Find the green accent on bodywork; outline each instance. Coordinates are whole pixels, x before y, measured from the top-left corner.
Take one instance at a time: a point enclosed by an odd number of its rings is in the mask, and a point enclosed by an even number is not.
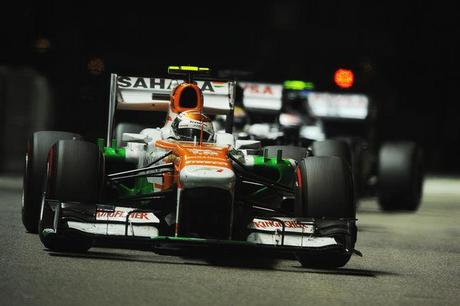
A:
[[[142,195],[148,195],[154,193],[154,188],[153,184],[148,182],[146,177],[140,177],[136,179],[135,178],[135,183],[133,187],[134,188],[131,188],[123,184],[118,184],[121,199],[122,198],[126,198],[131,196]]]
[[[283,83],[284,89],[297,90],[312,90],[314,89],[314,85],[312,82],[308,82],[297,80],[287,80]]]
[[[105,139],[103,138],[97,138],[97,145],[101,152],[103,152],[104,148],[104,143]]]
[[[276,170],[277,174],[277,178],[267,178],[272,179],[279,184],[288,187],[292,186],[295,178],[293,166],[289,160],[283,159],[278,160],[277,158],[266,158],[262,156],[253,156],[254,160],[254,164],[253,169],[256,174],[265,172],[264,169],[269,168]],[[272,192],[269,187],[262,187],[248,196],[253,197],[255,201],[259,200],[264,198],[264,194]]]
[[[149,193],[154,192],[154,188],[153,184],[148,182],[146,177],[141,177],[136,180],[136,184],[135,184],[133,192],[136,194],[145,194]]]
[[[254,161],[255,165],[268,165],[274,167],[280,167],[287,166],[285,165],[291,166],[291,164],[288,160],[284,159],[279,160],[276,158],[266,158],[262,156],[254,156]]]
[[[279,176],[277,183],[287,186],[291,186],[293,169],[291,162],[285,159],[278,160],[277,158],[266,158],[262,156],[254,156],[254,168],[257,173],[258,168],[265,167],[269,167],[277,169]]]
[[[117,149],[118,148],[118,144],[116,139],[114,139],[116,138],[112,139],[112,143],[111,144],[112,148]]]
[[[103,149],[103,153],[106,158],[110,160],[116,160],[121,161],[125,160],[126,155],[125,148],[108,147],[104,147]]]

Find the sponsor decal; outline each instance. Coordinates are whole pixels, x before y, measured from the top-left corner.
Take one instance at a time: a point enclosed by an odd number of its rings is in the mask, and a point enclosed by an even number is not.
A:
[[[96,219],[103,218],[115,219],[120,218],[126,218],[127,214],[127,212],[121,211],[115,211],[111,212],[103,211],[97,211],[96,214]],[[149,213],[145,212],[137,212],[129,214],[130,219],[150,220],[149,215]]]
[[[282,224],[280,222],[271,220],[254,220],[253,223],[254,227],[258,229],[277,228],[282,228]],[[312,225],[308,224],[301,224],[295,221],[284,221],[285,227],[288,228],[301,228],[310,229]]]
[[[216,88],[224,88],[225,84],[226,84],[225,82],[213,81],[212,83],[215,89]]]
[[[215,161],[205,160],[187,160],[186,163],[186,165],[191,165],[195,164],[200,165],[214,165],[227,167],[228,165],[228,163],[226,162]]]
[[[133,208],[121,207],[116,207],[114,211],[100,210],[96,210],[96,220],[119,221],[125,221],[129,213],[129,221],[138,222],[153,222],[158,223],[159,221],[157,217],[151,212],[131,212],[137,210]]]
[[[117,81],[120,88],[133,88],[156,89],[160,89],[169,90],[172,88],[173,80],[169,79],[153,78],[145,78],[129,77],[119,76]]]
[[[307,234],[314,234],[314,222],[298,222],[295,218],[278,217],[277,219],[284,222],[285,228],[286,233],[294,232],[298,233]],[[268,220],[255,218],[248,226],[249,229],[265,231],[282,231],[282,223],[278,221],[274,220]]]
[[[156,78],[149,78],[131,77],[119,76],[117,81],[118,87],[125,89],[127,88],[138,89],[148,89],[163,90],[168,91],[172,89],[177,82],[177,80],[170,79]],[[205,80],[206,81],[197,81],[198,85],[203,92],[209,92],[214,93],[217,89],[221,89],[225,88],[226,82],[222,82]]]
[[[257,84],[245,83],[247,84],[243,84],[242,87],[245,93],[248,94],[270,95],[273,95],[273,89],[271,85],[267,84]]]
[[[190,149],[190,150],[193,154],[200,155],[207,155],[218,156],[218,152],[212,151],[213,150],[196,149]]]

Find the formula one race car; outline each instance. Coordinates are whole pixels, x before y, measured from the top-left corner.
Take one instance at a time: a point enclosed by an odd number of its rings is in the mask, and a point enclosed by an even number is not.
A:
[[[276,145],[290,145],[309,147],[314,155],[341,156],[352,166],[355,186],[355,198],[377,195],[382,210],[403,210],[416,211],[421,200],[423,178],[421,149],[413,142],[404,141],[381,143],[376,139],[375,124],[376,107],[366,94],[342,94],[313,91],[313,83],[298,81],[287,81],[282,84],[274,84],[239,82],[244,91],[242,111],[245,124],[238,133],[240,138],[260,140],[264,145],[275,145],[271,149],[284,148]]]
[[[170,74],[180,75],[180,79],[170,79],[112,76],[107,139],[94,144],[83,140],[77,135],[59,132],[36,132],[28,148],[24,181],[23,220],[28,231],[37,231],[33,225],[39,223],[38,232],[44,247],[54,251],[85,252],[91,247],[95,238],[116,241],[139,241],[153,244],[153,250],[160,253],[169,248],[184,251],[194,249],[233,252],[247,252],[265,256],[296,257],[304,267],[339,267],[345,265],[353,253],[360,253],[354,249],[357,234],[354,203],[352,174],[346,161],[336,156],[314,156],[300,148],[298,154],[306,157],[296,160],[283,157],[288,152],[261,148],[259,141],[235,139],[231,131],[215,133],[208,115],[223,114],[231,121],[234,101],[234,82],[205,79],[194,80],[195,76],[205,73],[208,69],[189,66],[169,67]],[[166,111],[166,122],[162,128],[148,128],[136,133],[122,133],[125,147],[118,147],[113,137],[115,110]],[[37,216],[37,206],[41,207]]]

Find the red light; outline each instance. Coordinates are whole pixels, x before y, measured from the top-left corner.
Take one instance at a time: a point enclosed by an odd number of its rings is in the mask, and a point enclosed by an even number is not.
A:
[[[343,88],[351,88],[354,82],[354,75],[352,71],[347,69],[342,69],[342,68],[335,71],[334,76],[334,81],[338,87]]]

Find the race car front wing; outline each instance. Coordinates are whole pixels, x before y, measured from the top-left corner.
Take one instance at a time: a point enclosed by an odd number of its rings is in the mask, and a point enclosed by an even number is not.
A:
[[[246,251],[253,252],[263,251],[265,255],[272,255],[277,257],[287,253],[312,252],[322,252],[359,253],[354,250],[354,239],[348,239],[354,235],[356,229],[355,225],[356,219],[323,219],[280,217],[256,217],[248,224],[246,241],[240,240],[224,240],[187,237],[161,236],[160,221],[155,211],[123,206],[101,204],[86,205],[81,203],[46,201],[54,213],[54,220],[52,228],[44,228],[44,235],[64,235],[68,232],[75,234],[94,238],[127,241],[133,240],[145,242],[152,245],[152,250],[162,252],[167,249],[181,250],[209,249],[242,252]],[[346,239],[337,239],[339,236]]]

